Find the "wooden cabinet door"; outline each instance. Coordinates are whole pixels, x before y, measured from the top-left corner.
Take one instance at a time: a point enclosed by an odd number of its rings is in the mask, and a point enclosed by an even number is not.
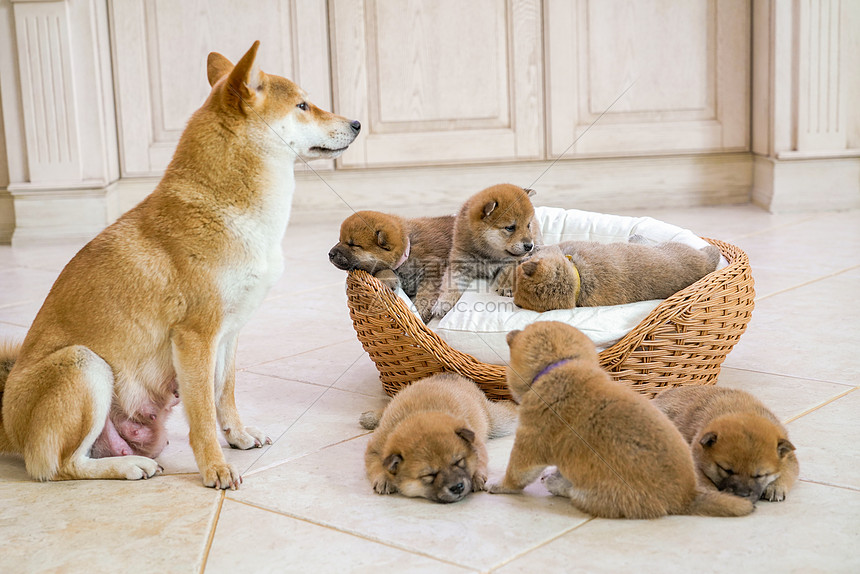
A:
[[[262,41],[257,57],[262,70],[292,79],[306,90],[313,102],[325,108],[330,108],[329,58],[325,1],[271,0],[238,1],[232,0],[112,0],[110,4],[110,22],[122,176],[126,177],[160,175],[166,167],[189,117],[204,101],[210,90],[206,73],[206,61],[209,51],[220,52],[235,63],[250,47],[255,40]]]
[[[564,157],[736,151],[749,150],[750,50],[751,7],[747,0],[545,0],[546,13],[549,157],[557,157],[567,151]]]
[[[362,134],[338,162],[345,167],[387,166],[492,161],[542,157],[544,147],[542,22],[540,0],[331,0],[330,5],[334,102],[337,112],[362,121]]]

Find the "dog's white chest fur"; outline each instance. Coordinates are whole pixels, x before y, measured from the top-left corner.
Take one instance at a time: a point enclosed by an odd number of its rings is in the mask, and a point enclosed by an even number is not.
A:
[[[219,281],[224,311],[222,333],[235,332],[245,323],[283,272],[283,256],[281,244],[289,217],[294,187],[293,171],[290,165],[288,172],[282,167],[273,184],[274,188],[261,212],[241,214],[230,220],[229,228],[238,244],[237,257],[223,272]]]

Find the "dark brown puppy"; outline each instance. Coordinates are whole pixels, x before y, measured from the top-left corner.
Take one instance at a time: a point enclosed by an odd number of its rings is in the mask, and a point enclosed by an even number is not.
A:
[[[695,282],[716,269],[721,255],[717,247],[707,246],[699,250],[681,243],[669,242],[654,246],[631,243],[607,243],[571,241],[552,246],[543,247],[517,266],[514,288],[514,303],[520,307],[540,312],[559,309],[623,304],[654,299],[664,299]]]
[[[400,286],[415,304],[425,324],[432,316],[431,310],[437,299],[452,243],[454,216],[449,216],[407,219],[394,215],[371,211],[360,211],[345,219],[341,226],[339,242],[329,251],[329,259],[337,268],[345,270],[361,269],[374,275],[394,291]]]
[[[745,391],[710,386],[706,387],[684,387],[663,391],[653,401],[675,424],[691,447],[702,484],[755,500],[782,501],[798,477],[799,469],[794,446],[789,440],[785,429],[775,416],[757,399]]]
[[[433,309],[433,316],[443,317],[456,303],[474,279],[480,278],[495,279],[494,288],[500,294],[510,295],[515,264],[542,242],[539,228],[530,197],[535,192],[510,184],[500,184],[485,189],[474,195],[464,204],[456,218],[448,268],[443,279],[440,295]]]
[[[560,322],[542,321],[508,334],[511,358],[507,373],[507,381],[514,399],[519,402],[519,421],[514,445],[503,482],[486,485],[490,493],[516,493],[537,478],[547,466],[556,466],[558,471],[545,477],[545,485],[552,494],[569,497],[575,506],[586,513],[609,518],[654,518],[670,514],[693,514],[715,516],[743,516],[753,511],[753,502],[730,495],[698,488],[690,449],[675,426],[642,395],[612,380],[600,366],[594,344],[579,330]]]

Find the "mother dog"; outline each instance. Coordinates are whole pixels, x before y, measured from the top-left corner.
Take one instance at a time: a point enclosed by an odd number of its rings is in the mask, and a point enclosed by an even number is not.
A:
[[[161,470],[155,459],[166,442],[163,420],[181,396],[190,426],[190,442],[205,486],[237,489],[242,477],[225,459],[217,438],[216,419],[231,447],[248,449],[272,442],[259,429],[243,425],[234,402],[235,360],[238,332],[283,270],[281,243],[290,213],[296,158],[335,158],[356,138],[361,124],[321,110],[307,101],[304,91],[287,79],[261,72],[256,65],[257,41],[235,66],[217,52],[208,57],[209,98],[189,121],[166,173],[152,194],[86,245],[62,270],[20,348],[7,349],[7,363],[14,363],[3,388],[5,373],[0,369],[3,431],[0,435],[0,451],[22,453],[28,474],[37,480],[149,478]]]

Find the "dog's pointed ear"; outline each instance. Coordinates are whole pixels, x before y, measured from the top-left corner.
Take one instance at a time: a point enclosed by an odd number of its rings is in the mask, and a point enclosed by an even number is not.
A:
[[[523,272],[527,277],[531,277],[535,272],[537,270],[538,264],[536,261],[531,260],[527,260],[521,264],[521,268]]]
[[[214,86],[218,81],[232,70],[234,66],[228,59],[219,53],[215,52],[211,52],[207,59],[207,73],[210,86]]]
[[[399,453],[395,453],[390,455],[384,459],[383,464],[387,471],[393,475],[396,475],[399,468],[400,463],[403,461],[403,457]]]
[[[482,211],[483,215],[482,217],[485,218],[489,216],[498,206],[498,202],[493,201],[488,203],[484,206]]]
[[[533,197],[536,195],[536,191],[534,189],[530,188],[523,188],[526,193],[528,197]]]
[[[380,229],[376,233],[377,244],[381,247],[385,248],[388,244],[387,237],[385,231]]]
[[[509,346],[513,343],[513,341],[520,332],[521,334],[521,330],[511,330],[506,336],[506,341]]]
[[[778,446],[777,448],[779,457],[782,458],[795,449],[794,445],[786,438],[780,438],[778,442]]]
[[[231,95],[237,99],[240,109],[246,106],[255,106],[261,104],[263,97],[262,90],[266,75],[256,66],[256,56],[260,42],[256,41],[230,72],[227,82],[227,88]]]
[[[454,431],[457,435],[468,443],[471,444],[475,441],[475,433],[470,429],[464,427]]]
[[[702,446],[707,448],[712,446],[716,443],[717,439],[717,434],[714,432],[708,432],[702,436],[699,442]]]

